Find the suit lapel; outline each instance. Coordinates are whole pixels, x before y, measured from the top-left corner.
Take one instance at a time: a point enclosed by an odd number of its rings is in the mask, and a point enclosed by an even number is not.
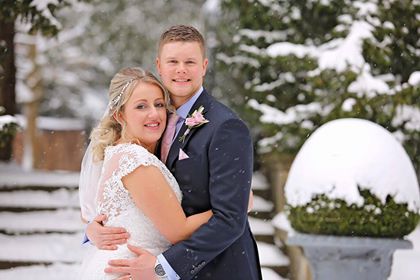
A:
[[[200,129],[201,127],[191,129],[191,130],[186,136],[184,141],[180,140],[180,137],[186,132],[187,128],[184,121],[182,126],[170,148],[166,164],[169,169],[170,169],[178,158],[179,150],[184,148],[196,130]],[[202,105],[205,108],[204,113],[208,107],[208,95],[205,89],[204,89],[200,96],[189,111],[189,116]]]

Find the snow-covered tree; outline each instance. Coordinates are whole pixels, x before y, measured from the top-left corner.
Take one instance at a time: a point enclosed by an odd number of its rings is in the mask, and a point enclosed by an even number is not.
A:
[[[14,38],[16,33],[15,26],[16,22],[24,23],[27,27],[26,31],[32,34],[39,31],[45,36],[53,36],[57,34],[61,27],[55,16],[56,12],[60,9],[71,4],[72,0],[5,0],[1,2],[0,9],[0,91],[0,103],[5,109],[5,113],[13,115],[16,113],[16,95],[15,91],[16,75]]]
[[[7,0],[1,2],[0,12],[0,103],[6,115],[14,115],[17,111],[16,104],[17,98],[16,87],[22,88],[22,76],[19,80],[19,67],[15,64],[19,64],[19,43],[16,35],[29,34],[33,37],[44,36],[50,37],[56,35],[62,27],[56,17],[56,12],[78,0],[21,0],[13,1]],[[30,85],[26,87],[26,104],[31,104],[26,111],[31,113],[27,114],[28,123],[27,127],[27,131],[35,131],[29,128],[35,127],[37,111],[37,97],[40,97],[42,92],[41,81],[37,74],[36,50],[34,42],[24,42],[27,46],[27,63],[21,63],[26,71],[24,77]],[[11,143],[15,130],[8,126],[3,126],[2,133],[8,137],[3,137],[0,160],[8,160],[11,155]],[[26,133],[26,135],[31,135],[31,133]]]
[[[54,39],[44,41],[40,43],[43,60],[43,76],[46,87],[46,96],[41,109],[44,115],[50,115],[83,118],[89,120],[100,119],[106,105],[109,82],[114,74],[123,67],[132,66],[141,66],[155,72],[154,62],[156,57],[157,44],[160,34],[172,24],[189,24],[202,28],[201,7],[205,1],[181,0],[172,1],[162,0],[151,0],[141,1],[129,0],[115,1],[109,0],[103,1],[95,0],[88,3],[80,3],[60,12],[59,18],[63,25],[63,31]]]
[[[244,115],[252,126],[261,123],[259,147],[261,152],[296,153],[307,138],[316,128],[332,119],[351,117],[367,119],[379,124],[393,133],[404,145],[418,172],[420,165],[420,55],[420,0],[372,0],[364,1],[336,0],[313,0],[295,1],[253,0],[245,1],[221,0],[222,16],[219,35],[218,72],[232,79],[223,83],[232,89],[231,93],[242,105]]]

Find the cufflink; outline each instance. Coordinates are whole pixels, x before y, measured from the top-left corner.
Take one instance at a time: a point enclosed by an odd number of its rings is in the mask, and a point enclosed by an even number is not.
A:
[[[156,264],[155,268],[154,266],[155,274],[160,278],[165,277],[167,276],[165,271],[160,263]]]

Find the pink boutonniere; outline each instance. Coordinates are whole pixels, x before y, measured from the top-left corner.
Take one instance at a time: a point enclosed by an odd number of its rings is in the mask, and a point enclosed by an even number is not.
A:
[[[184,133],[179,139],[180,141],[184,142],[187,135],[190,133],[191,129],[196,128],[200,126],[209,122],[209,120],[205,119],[203,115],[204,107],[202,106],[201,105],[198,109],[193,112],[191,116],[186,118],[185,123],[187,127],[187,129]]]

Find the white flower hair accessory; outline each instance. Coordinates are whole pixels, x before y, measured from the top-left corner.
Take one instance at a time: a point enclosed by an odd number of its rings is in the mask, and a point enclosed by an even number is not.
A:
[[[114,110],[116,108],[120,101],[125,91],[134,79],[130,79],[123,87],[119,94],[110,101],[108,107],[108,112],[110,112]]]

